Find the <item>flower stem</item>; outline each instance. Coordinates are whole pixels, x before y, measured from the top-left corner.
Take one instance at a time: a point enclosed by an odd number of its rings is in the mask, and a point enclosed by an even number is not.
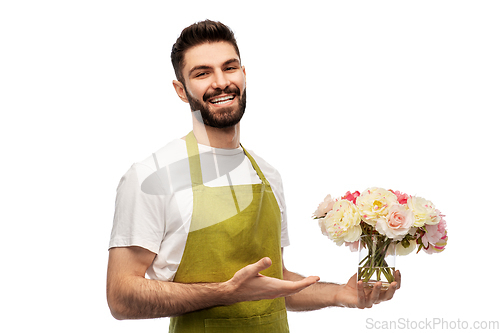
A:
[[[387,263],[385,259],[392,242],[391,238],[379,239],[373,239],[369,236],[367,237],[363,237],[360,243],[361,249],[366,247],[369,253],[358,263],[358,279],[368,283],[375,273],[377,281],[381,280],[382,274],[389,284],[394,281],[393,270]]]

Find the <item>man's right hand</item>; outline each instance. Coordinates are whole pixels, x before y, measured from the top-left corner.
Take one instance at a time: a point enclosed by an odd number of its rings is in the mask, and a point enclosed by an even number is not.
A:
[[[319,277],[315,276],[310,276],[299,281],[289,281],[265,276],[259,273],[270,267],[272,263],[270,258],[265,257],[253,264],[247,266],[236,272],[233,278],[224,283],[228,290],[227,294],[230,298],[227,303],[234,303],[244,301],[249,301],[265,299],[271,299],[289,296],[295,294],[319,281]]]

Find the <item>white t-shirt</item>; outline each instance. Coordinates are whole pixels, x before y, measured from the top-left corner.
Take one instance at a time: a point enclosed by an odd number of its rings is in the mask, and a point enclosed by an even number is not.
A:
[[[149,278],[166,281],[172,281],[182,258],[190,226],[193,208],[193,197],[188,157],[185,141],[177,138],[140,163],[135,163],[121,179],[117,189],[115,213],[109,248],[118,247],[139,246],[157,254],[152,264],[147,271]],[[204,185],[211,187],[262,183],[241,147],[236,149],[219,149],[198,144]],[[277,170],[255,154],[249,151],[270,184],[281,211],[282,220],[281,246],[289,246],[285,201],[281,179]]]

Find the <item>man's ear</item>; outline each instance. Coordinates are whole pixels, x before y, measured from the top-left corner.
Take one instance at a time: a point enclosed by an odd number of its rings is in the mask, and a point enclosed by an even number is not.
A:
[[[180,99],[186,103],[190,103],[189,102],[186,95],[186,91],[184,86],[181,81],[173,80],[173,83],[172,81],[175,90]]]

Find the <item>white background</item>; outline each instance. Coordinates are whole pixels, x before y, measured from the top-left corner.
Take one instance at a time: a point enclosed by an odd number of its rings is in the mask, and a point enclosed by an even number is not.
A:
[[[499,135],[500,85],[500,6],[497,1],[251,1],[217,2],[199,1],[3,1],[0,6],[0,87],[2,167],[0,226],[2,310],[0,324],[4,332],[28,332],[46,328],[53,332],[167,332],[168,319],[118,322],[110,316],[105,297],[107,249],[114,210],[115,190],[119,180],[133,162],[140,161],[172,139],[185,135],[191,128],[189,107],[178,99],[172,87],[171,47],[183,27],[206,18],[223,21],[235,31],[247,74],[248,104],[242,127],[242,143],[272,163],[282,174],[287,200],[291,246],[284,251],[287,268],[305,275],[318,275],[325,281],[346,282],[355,271],[356,255],[336,246],[323,235],[310,216],[328,192],[334,196],[374,186],[395,189],[430,199],[448,218],[449,243],[444,253],[429,256],[423,253],[397,258],[404,282],[392,301],[364,310],[331,308],[307,313],[289,313],[291,332],[365,331],[368,321],[429,320],[436,318],[451,321],[498,320],[498,242]]]

